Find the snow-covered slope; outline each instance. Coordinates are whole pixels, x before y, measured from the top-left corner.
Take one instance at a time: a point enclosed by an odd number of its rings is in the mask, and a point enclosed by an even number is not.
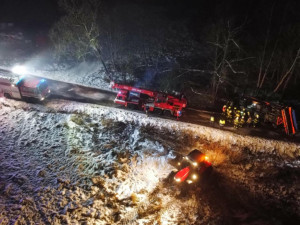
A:
[[[87,104],[69,103],[67,105],[61,104],[61,101],[57,102],[52,101],[48,106],[58,110],[67,111],[77,111],[83,113],[91,113],[111,119],[115,121],[132,122],[141,126],[149,125],[158,128],[166,128],[173,131],[181,131],[185,133],[189,133],[202,139],[212,142],[217,142],[221,145],[225,146],[229,148],[233,147],[245,147],[254,152],[262,152],[272,154],[274,154],[285,157],[300,157],[300,144],[294,143],[267,139],[256,137],[252,137],[235,134],[231,132],[213,128],[199,125],[158,118],[147,117],[147,116],[143,114],[120,109],[101,106],[93,106],[87,107]]]
[[[33,221],[37,223],[44,223],[59,224],[67,221],[73,225],[87,220],[89,224],[111,224],[115,222],[126,223],[133,221],[137,224],[154,221],[158,221],[157,216],[162,217],[165,224],[171,224],[183,219],[194,223],[196,210],[192,214],[190,206],[196,205],[194,197],[181,203],[166,191],[161,191],[159,195],[153,194],[157,189],[165,189],[160,186],[161,180],[169,174],[173,167],[167,163],[173,156],[171,149],[165,149],[161,142],[146,138],[141,126],[137,124],[114,121],[101,112],[101,107],[85,105],[83,111],[74,104],[63,102],[48,103],[44,106],[40,105],[34,105],[0,98],[0,151],[1,161],[0,192],[4,195],[0,199],[0,221],[5,223]],[[178,216],[173,215],[188,210],[191,215],[188,219],[184,215]],[[107,112],[113,114],[117,113],[106,108]]]
[[[212,159],[214,165],[217,169],[222,162],[232,167],[228,176],[237,183],[242,182],[252,188],[256,195],[268,193],[268,198],[291,201],[296,197],[297,192],[293,183],[285,180],[269,184],[270,174],[269,167],[290,168],[299,168],[299,161],[290,159],[299,155],[299,145],[295,144],[242,136],[207,127],[158,118],[152,118],[140,113],[95,105],[59,100],[46,102],[42,105],[28,103],[0,98],[0,223],[7,224],[35,222],[41,224],[211,224],[222,224],[223,219],[218,214],[220,209],[207,199],[210,195],[200,195],[203,191],[201,186],[190,192],[171,187],[163,181],[173,168],[169,162],[181,151],[183,155],[193,147],[201,147]],[[250,159],[251,165],[245,159],[250,157],[249,153],[245,156],[239,152],[245,152],[246,148],[253,153],[260,152],[270,157]],[[260,172],[259,178],[263,179],[266,173],[266,184],[257,183],[257,174],[252,171],[257,167]],[[274,155],[284,157],[289,163],[282,161],[274,163],[271,159]],[[229,163],[226,154],[231,156],[230,162],[235,160],[236,168]],[[223,195],[223,187],[211,196]],[[225,202],[212,196],[213,202]],[[267,169],[258,167],[268,165]],[[240,205],[234,203],[237,209]],[[218,183],[223,181],[217,178]]]

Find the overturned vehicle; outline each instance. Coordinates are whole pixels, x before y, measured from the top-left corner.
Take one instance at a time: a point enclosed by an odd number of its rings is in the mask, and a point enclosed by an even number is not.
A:
[[[197,149],[192,150],[188,155],[183,157],[179,160],[177,160],[177,162],[175,166],[176,170],[172,171],[168,177],[168,181],[174,184],[179,185],[197,185],[202,179],[207,177],[208,176],[209,176],[212,171],[212,164],[209,160],[207,156]]]

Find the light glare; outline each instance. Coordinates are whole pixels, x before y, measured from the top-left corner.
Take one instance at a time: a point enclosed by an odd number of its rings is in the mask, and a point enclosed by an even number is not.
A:
[[[26,74],[27,70],[25,66],[17,65],[12,68],[12,72],[19,75],[23,75]]]

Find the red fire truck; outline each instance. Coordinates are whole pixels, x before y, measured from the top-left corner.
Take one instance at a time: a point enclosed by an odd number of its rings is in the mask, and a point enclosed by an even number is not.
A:
[[[186,98],[182,95],[179,97],[175,97],[175,96],[160,92],[134,87],[126,85],[118,84],[114,82],[111,82],[111,88],[118,89],[118,93],[114,101],[115,103],[123,105],[126,107],[134,107],[143,110],[151,112],[155,111],[167,115],[172,115],[178,117],[182,116],[182,110],[187,106],[187,102]]]
[[[23,77],[16,82],[15,83],[13,78],[1,77],[0,78],[0,95],[4,95],[7,98],[13,98],[17,99],[32,98],[42,101],[47,97],[50,95],[50,90],[48,86],[47,81],[44,79],[32,77]]]

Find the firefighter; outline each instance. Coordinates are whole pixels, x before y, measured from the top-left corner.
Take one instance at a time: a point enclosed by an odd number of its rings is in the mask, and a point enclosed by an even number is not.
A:
[[[239,123],[239,127],[242,128],[244,126],[245,122],[245,116],[241,116],[240,122]]]
[[[240,114],[238,113],[236,113],[234,121],[234,128],[238,128],[239,126]]]
[[[231,106],[229,106],[226,111],[226,118],[229,123],[233,122],[232,121],[232,113]]]
[[[241,111],[241,116],[244,116],[245,118],[246,114],[246,109],[243,107]]]
[[[258,126],[259,122],[259,114],[257,113],[254,114],[253,126],[254,128]]]
[[[223,128],[225,125],[225,120],[226,119],[222,118],[219,120],[219,124],[220,128]]]
[[[146,105],[145,110],[147,117],[149,117],[149,107],[150,106]]]
[[[246,123],[247,123],[247,127],[250,127],[252,123],[252,118],[250,112],[247,113],[248,117]]]
[[[236,115],[237,111],[237,107],[234,107],[233,111],[233,115]]]
[[[222,115],[225,116],[226,114],[227,109],[227,105],[224,105],[222,108]]]
[[[178,121],[179,119],[180,116],[181,118],[182,113],[181,109],[180,111],[179,109],[176,114],[177,118]]]
[[[210,118],[210,122],[213,126],[215,120],[214,116],[211,116]]]
[[[244,123],[245,125],[245,120],[246,112],[245,114],[245,109],[244,106],[242,110],[238,110],[239,114],[240,114],[239,127],[243,127]]]

